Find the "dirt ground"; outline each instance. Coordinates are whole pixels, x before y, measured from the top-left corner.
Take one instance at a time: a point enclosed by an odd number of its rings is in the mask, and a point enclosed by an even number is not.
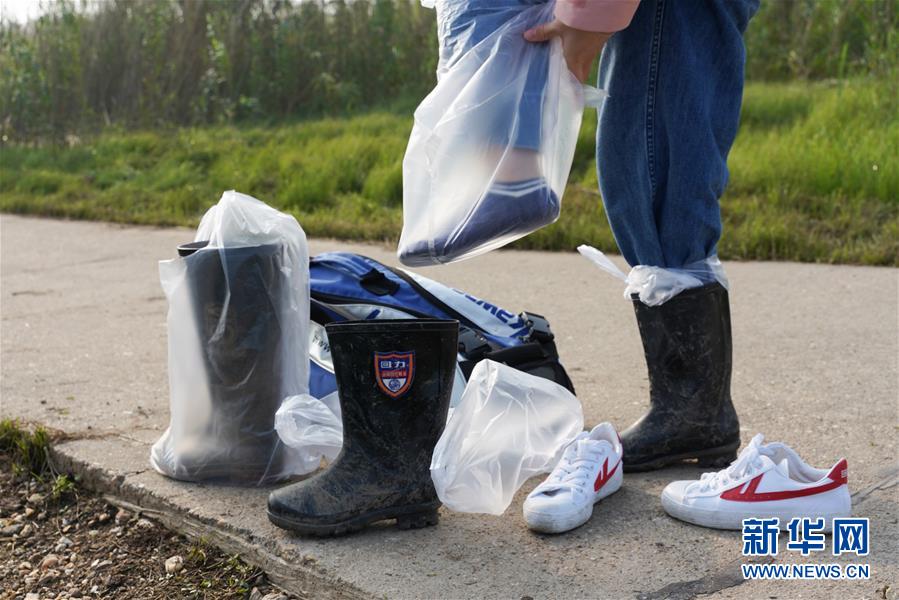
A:
[[[22,470],[9,454],[0,453],[0,600],[30,600],[94,598],[160,599],[181,598],[248,598],[254,600],[285,600],[296,597],[284,594],[267,581],[263,572],[200,542],[193,542],[168,531],[150,519],[116,508],[91,492],[81,489],[68,477],[50,473],[37,477]]]

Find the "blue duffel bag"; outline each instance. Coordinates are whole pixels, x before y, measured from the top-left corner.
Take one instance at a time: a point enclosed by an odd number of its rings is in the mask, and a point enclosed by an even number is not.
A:
[[[526,312],[514,313],[493,304],[414,273],[385,265],[369,257],[347,252],[320,253],[310,259],[311,332],[310,355],[310,393],[319,399],[337,389],[324,325],[334,321],[409,318],[431,318],[454,319],[460,322],[458,367],[454,395],[456,401],[476,363],[486,358],[556,382],[574,392],[573,384],[560,362],[549,323],[543,316]]]

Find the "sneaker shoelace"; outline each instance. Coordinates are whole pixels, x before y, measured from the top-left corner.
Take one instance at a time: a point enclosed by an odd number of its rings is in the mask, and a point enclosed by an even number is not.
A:
[[[540,487],[545,491],[568,489],[577,490],[583,494],[592,473],[592,467],[605,453],[605,448],[601,445],[584,440],[577,440],[565,450],[559,462],[549,477]]]
[[[740,479],[761,469],[763,465],[761,457],[770,453],[763,446],[764,438],[763,434],[757,434],[740,454],[734,462],[726,468],[716,472],[702,473],[700,480],[693,485],[698,485],[700,492],[707,492],[729,486]]]

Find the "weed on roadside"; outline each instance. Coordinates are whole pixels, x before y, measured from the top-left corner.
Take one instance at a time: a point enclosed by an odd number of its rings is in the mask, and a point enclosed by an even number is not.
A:
[[[39,426],[31,430],[19,421],[7,418],[0,420],[0,453],[7,455],[11,462],[11,467],[17,475],[30,475],[40,478],[49,470],[49,455],[50,437],[47,431]]]

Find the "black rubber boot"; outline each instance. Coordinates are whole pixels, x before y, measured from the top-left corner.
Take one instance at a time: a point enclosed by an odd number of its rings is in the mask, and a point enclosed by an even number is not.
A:
[[[281,386],[282,331],[279,323],[280,271],[282,264],[282,247],[274,244],[220,249],[206,247],[206,241],[181,245],[178,250],[187,265],[187,275],[211,401],[211,412],[208,425],[203,433],[176,448],[178,469],[175,477],[192,481],[212,479],[251,484],[269,483],[281,479],[285,449],[274,428],[274,416],[282,401]]]
[[[302,533],[321,535],[336,535],[360,529],[376,521],[395,519],[401,529],[436,525],[439,502],[430,475],[431,455],[445,425],[451,395],[457,351],[458,322],[444,320],[416,319],[345,322],[328,324],[326,329],[334,364],[343,422],[343,444],[341,453],[327,469],[308,479],[271,492],[268,502],[268,517],[274,525]]]
[[[621,434],[624,451],[624,463],[626,471],[643,471],[656,469],[685,460],[694,459],[703,467],[722,467],[734,460],[740,443],[738,419],[730,395],[732,360],[731,324],[727,289],[717,283],[682,292],[662,305],[650,308],[635,297],[633,301],[649,374],[650,390],[650,409],[642,418]]]

